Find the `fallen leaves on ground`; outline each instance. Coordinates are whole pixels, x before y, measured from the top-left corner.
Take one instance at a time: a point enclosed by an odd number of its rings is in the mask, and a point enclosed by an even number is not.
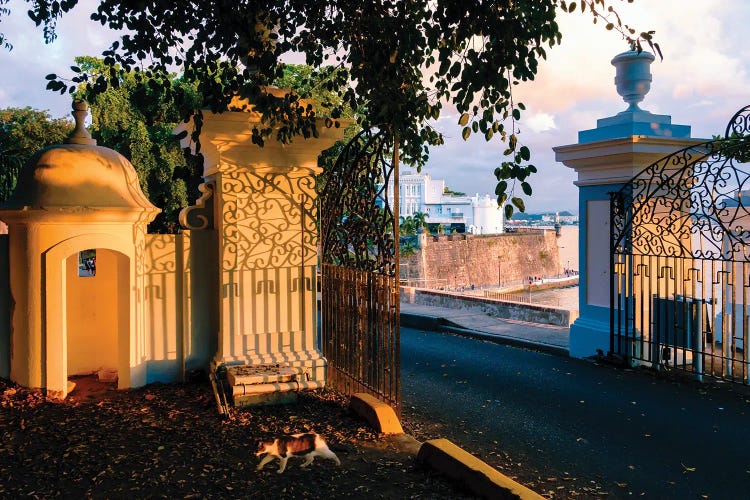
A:
[[[38,391],[22,388],[0,379],[0,493],[0,497],[132,498],[153,497],[182,498],[428,498],[472,498],[441,476],[418,466],[409,454],[378,445],[381,437],[348,411],[345,397],[328,390],[300,394],[297,404],[233,409],[226,419],[219,416],[209,384],[201,383],[174,385],[153,384],[137,390],[108,391],[95,397],[76,399],[75,394],[63,401],[48,400]],[[254,471],[259,459],[252,454],[255,440],[314,429],[325,438],[342,463],[340,467],[320,457],[309,468],[301,469],[302,459],[290,459],[286,472],[276,475],[277,461],[259,472]]]
[[[421,441],[443,437],[450,440],[508,477],[537,492],[543,497],[553,499],[579,499],[604,498],[611,494],[598,481],[571,475],[565,471],[560,471],[560,477],[548,475],[553,467],[546,471],[536,470],[504,450],[501,441],[486,439],[482,432],[471,428],[467,428],[464,421],[456,419],[449,426],[432,420],[414,407],[405,406],[403,410],[403,426],[405,431]]]
[[[695,472],[697,468],[693,467],[689,467],[684,464],[681,463],[681,465],[683,469],[683,474],[687,473],[688,472]]]

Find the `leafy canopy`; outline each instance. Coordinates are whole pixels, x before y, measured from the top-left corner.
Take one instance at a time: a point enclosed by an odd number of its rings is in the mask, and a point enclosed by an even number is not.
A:
[[[62,143],[73,129],[73,125],[69,120],[61,119],[52,119],[47,111],[41,111],[27,108],[12,108],[0,109],[0,201],[5,201],[11,194],[15,186],[19,170],[40,150],[49,146]]]
[[[138,85],[135,72],[118,72],[119,79],[118,84],[100,93],[95,92],[86,84],[80,84],[75,97],[89,101],[92,105],[92,134],[99,144],[113,149],[125,155],[132,163],[138,175],[141,187],[151,202],[163,210],[149,226],[149,231],[160,233],[175,233],[178,228],[178,215],[180,210],[196,199],[198,192],[197,186],[201,181],[202,161],[192,155],[188,149],[183,151],[177,137],[172,133],[187,109],[194,109],[200,106],[201,100],[192,84],[172,75],[170,88],[179,88],[180,92],[164,92],[160,86]],[[81,55],[75,59],[76,65],[83,72],[96,75],[109,71],[102,59]],[[182,100],[176,100],[175,96],[181,96]]]
[[[195,81],[207,107],[217,112],[226,111],[235,95],[250,99],[264,114],[265,124],[253,131],[253,140],[260,145],[274,133],[278,140],[289,142],[299,135],[307,137],[317,134],[314,107],[301,105],[295,92],[278,99],[263,90],[282,75],[281,54],[299,53],[316,69],[327,90],[338,94],[341,104],[332,109],[329,125],[335,126],[345,106],[357,111],[361,127],[386,129],[398,139],[404,159],[419,166],[428,160],[429,147],[444,141],[433,125],[447,105],[458,110],[463,139],[477,133],[506,142],[505,159],[496,170],[498,203],[504,203],[517,180],[526,196],[533,192],[527,178],[537,170],[530,162],[530,151],[518,143],[517,126],[525,106],[513,100],[512,86],[535,77],[540,59],[546,58],[546,49],[559,43],[562,37],[556,22],[556,10],[588,12],[594,21],[604,20],[606,29],[615,29],[640,50],[642,40],[654,47],[650,32],[638,34],[622,22],[610,4],[616,0],[489,0],[473,2],[462,0],[260,0],[240,3],[235,0],[101,0],[91,18],[113,29],[127,31],[103,54],[108,70],[96,76],[73,68],[77,75],[69,81],[50,74],[49,88],[62,92],[75,92],[75,83],[89,81],[94,94],[120,82],[119,71],[145,75],[149,85],[180,93],[170,85],[169,72],[179,67],[188,81]],[[27,0],[30,18],[43,28],[46,41],[55,39],[55,20],[77,5],[77,0]],[[512,197],[512,204],[523,211],[521,198]],[[0,19],[8,13],[0,10]]]
[[[406,236],[417,234],[420,228],[427,228],[427,219],[429,215],[418,210],[411,215],[405,217],[401,216],[399,219],[400,223],[399,230],[400,228],[400,234]]]

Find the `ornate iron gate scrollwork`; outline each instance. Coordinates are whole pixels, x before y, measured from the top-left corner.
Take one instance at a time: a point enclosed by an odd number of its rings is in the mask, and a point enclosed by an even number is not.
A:
[[[749,106],[740,110],[731,120],[723,138],[694,145],[676,152],[647,167],[611,196],[611,317],[610,351],[632,361],[691,372],[700,380],[705,375],[750,383],[750,359],[747,354],[750,344],[750,168],[750,110]]]
[[[322,337],[323,352],[329,364],[328,383],[334,388],[344,393],[367,392],[388,403],[400,414],[401,399],[400,380],[398,251],[396,231],[398,227],[388,194],[389,181],[398,177],[389,156],[393,151],[393,139],[385,132],[363,131],[350,141],[339,156],[332,171],[326,173],[325,184],[321,194],[322,298]],[[398,183],[394,182],[394,193],[398,192]]]

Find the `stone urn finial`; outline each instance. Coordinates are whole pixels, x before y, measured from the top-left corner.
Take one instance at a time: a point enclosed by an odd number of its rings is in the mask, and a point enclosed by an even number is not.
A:
[[[72,114],[75,120],[75,128],[65,143],[70,144],[97,145],[97,142],[92,137],[85,127],[84,122],[88,112],[89,106],[87,102],[83,100],[75,99],[72,106],[73,108]]]
[[[649,91],[652,78],[650,71],[650,65],[655,59],[654,55],[646,51],[639,52],[635,50],[631,50],[617,55],[612,59],[611,63],[616,69],[615,83],[618,93],[629,106],[624,112],[630,112],[643,111],[638,105]]]

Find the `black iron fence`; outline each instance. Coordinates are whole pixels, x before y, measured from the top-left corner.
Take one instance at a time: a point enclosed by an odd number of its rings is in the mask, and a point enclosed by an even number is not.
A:
[[[324,263],[322,270],[322,317],[324,328],[323,352],[329,363],[328,381],[331,386],[344,393],[366,392],[380,398],[400,412],[399,294],[395,277]]]
[[[332,170],[325,173],[325,187],[321,194],[321,230],[322,262],[321,280],[323,353],[328,361],[328,382],[331,387],[346,394],[362,391],[372,394],[392,406],[399,416],[401,408],[399,330],[398,246],[398,221],[393,215],[398,212],[398,170],[389,159],[398,155],[394,141],[386,132],[363,131],[344,148]]]
[[[698,379],[709,376],[750,384],[750,363],[746,354],[750,341],[750,175],[747,163],[750,158],[749,116],[750,107],[745,107],[733,117],[723,138],[691,146],[666,157],[645,169],[617,192],[611,194],[611,328],[610,351],[635,363],[690,372]]]

